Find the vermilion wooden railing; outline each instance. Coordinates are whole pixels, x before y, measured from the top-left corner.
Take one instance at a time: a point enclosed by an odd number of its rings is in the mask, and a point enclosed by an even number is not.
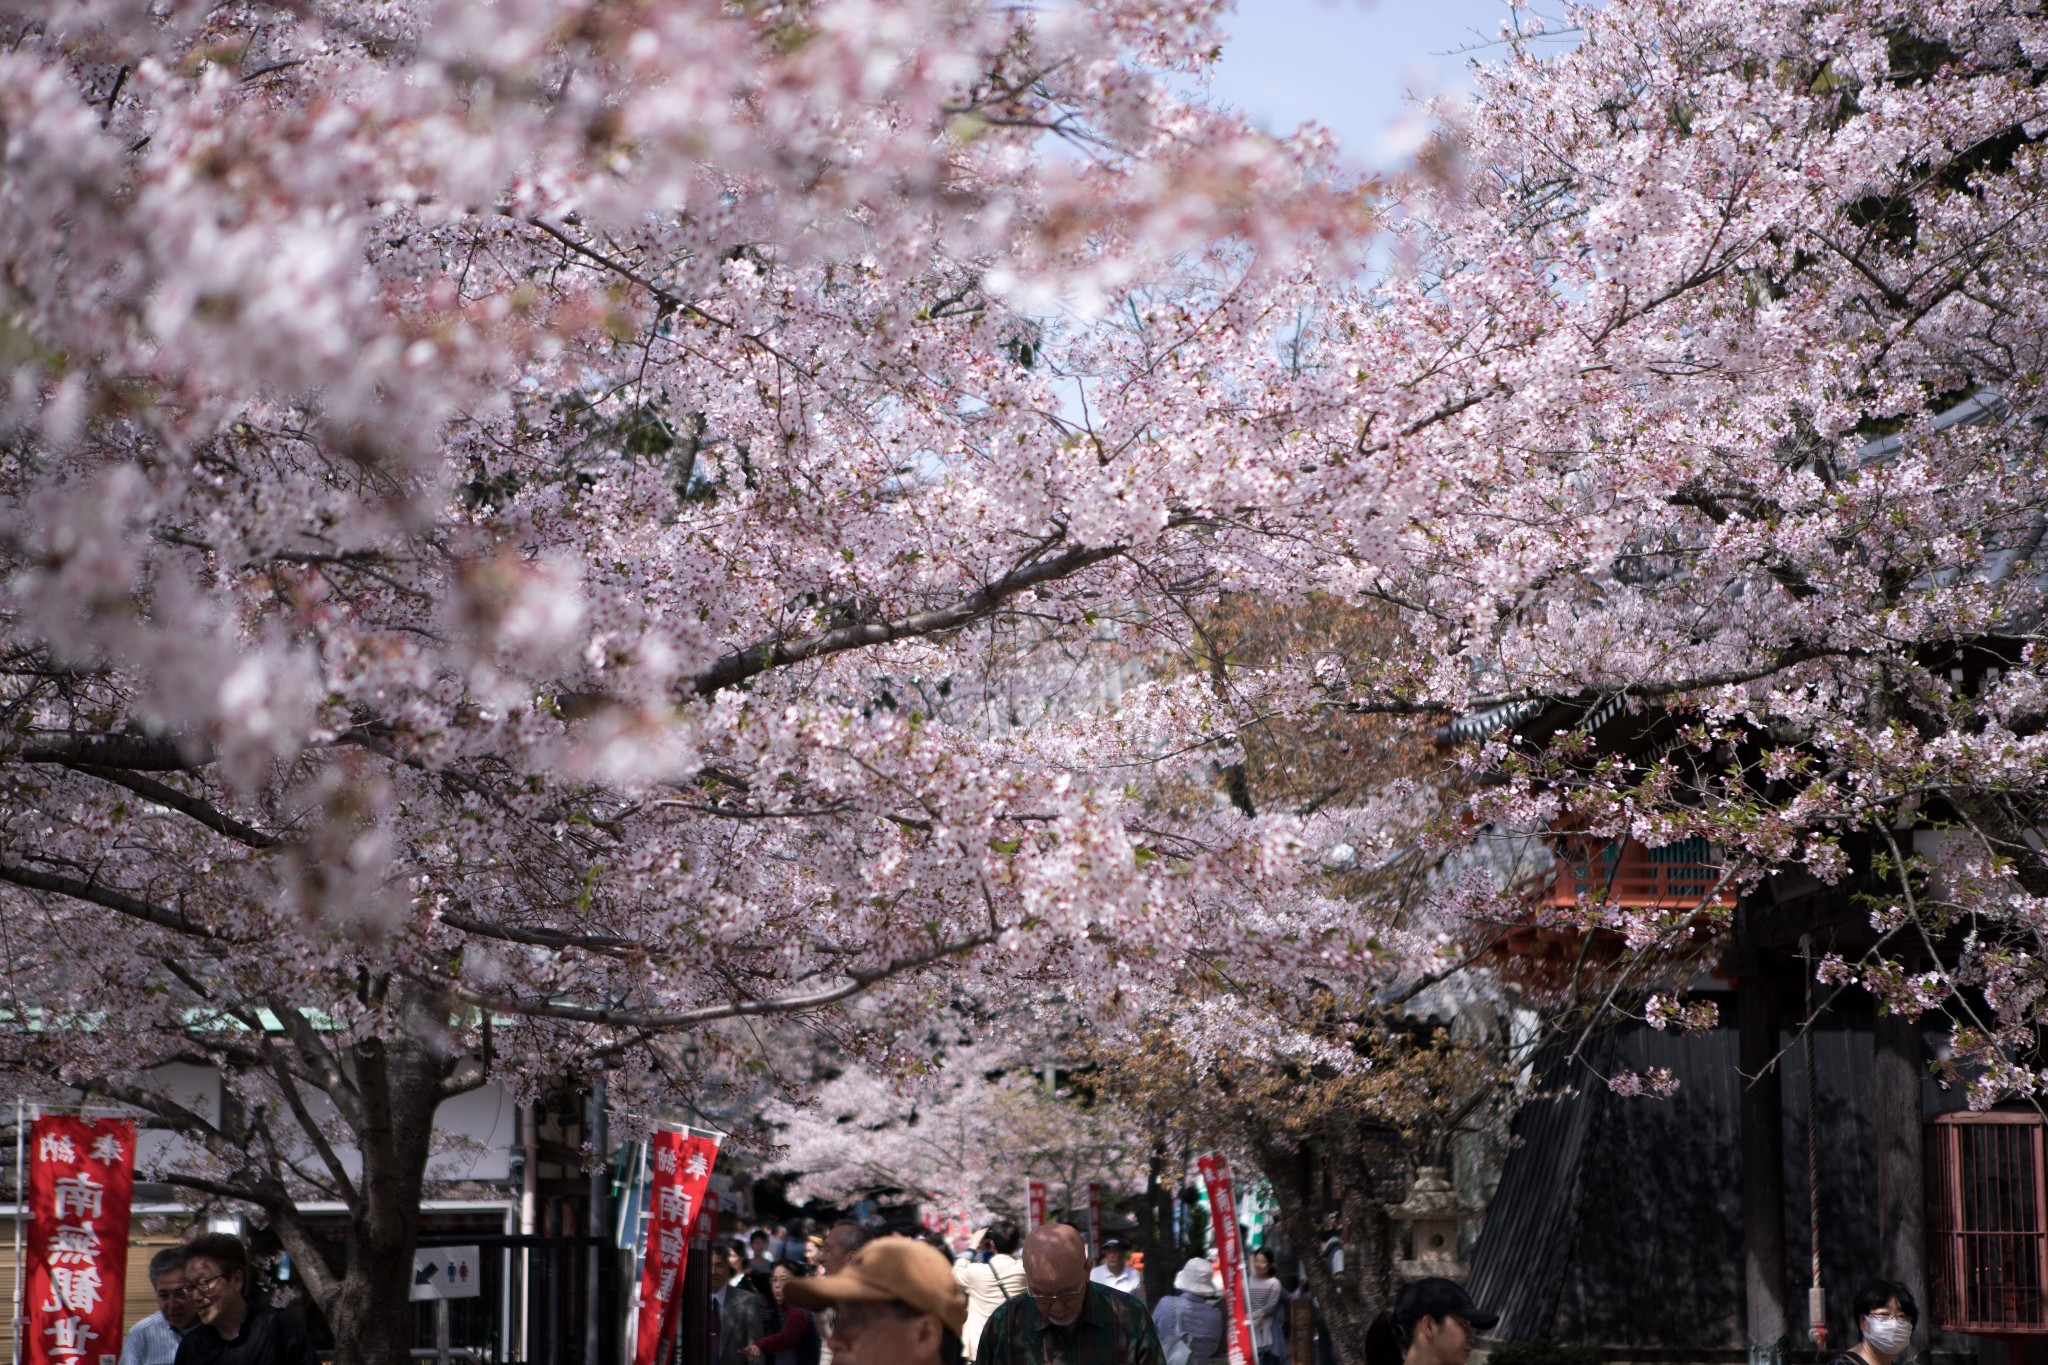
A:
[[[1653,849],[1635,840],[1564,832],[1555,837],[1557,868],[1541,903],[1556,907],[1573,906],[1582,900],[1616,906],[1670,909],[1703,908],[1708,905],[1733,906],[1736,897],[1734,888],[1720,884],[1720,870],[1713,860],[1712,847],[1703,839],[1682,840]]]
[[[1928,1160],[1931,1258],[1936,1321],[1946,1330],[1999,1336],[2048,1335],[2048,1203],[2048,1179],[2044,1179],[2044,1127],[2039,1114],[1997,1113],[1957,1113],[1938,1116],[1929,1126]]]

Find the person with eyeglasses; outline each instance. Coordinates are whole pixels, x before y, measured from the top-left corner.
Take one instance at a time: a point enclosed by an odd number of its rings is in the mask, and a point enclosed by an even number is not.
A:
[[[1142,1299],[1091,1279],[1086,1244],[1075,1229],[1065,1224],[1045,1224],[1025,1238],[1021,1252],[1027,1292],[1003,1304],[989,1319],[977,1348],[976,1365],[1165,1365],[1160,1340]]]
[[[962,1333],[967,1317],[967,1296],[954,1281],[944,1254],[917,1239],[885,1234],[866,1243],[834,1274],[792,1281],[783,1291],[790,1303],[831,1315],[830,1344],[834,1365],[963,1365]]]
[[[1896,1365],[1913,1355],[1918,1316],[1917,1302],[1905,1284],[1883,1279],[1870,1279],[1861,1286],[1851,1303],[1860,1338],[1855,1346],[1835,1353],[1826,1365]]]
[[[127,1334],[118,1365],[172,1365],[183,1336],[197,1323],[196,1310],[185,1282],[185,1248],[169,1246],[155,1253],[149,1264],[149,1276],[159,1309],[135,1324]]]
[[[212,1232],[194,1239],[185,1246],[185,1284],[191,1295],[199,1325],[182,1338],[173,1365],[321,1365],[304,1325],[296,1318],[250,1296],[247,1249],[238,1237]]]
[[[805,1263],[791,1260],[777,1265],[770,1278],[771,1301],[768,1305],[767,1332],[743,1349],[742,1354],[746,1360],[764,1365],[818,1365],[822,1341],[817,1323],[809,1312],[787,1297],[788,1287],[807,1278]]]

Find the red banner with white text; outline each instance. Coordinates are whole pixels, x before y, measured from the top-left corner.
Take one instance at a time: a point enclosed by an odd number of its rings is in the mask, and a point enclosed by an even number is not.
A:
[[[1230,1306],[1230,1332],[1228,1342],[1228,1365],[1252,1365],[1254,1358],[1248,1312],[1248,1293],[1243,1252],[1236,1216],[1236,1205],[1232,1177],[1226,1161],[1220,1154],[1203,1157],[1197,1163],[1209,1198],[1214,1234],[1216,1265],[1222,1277],[1225,1300]]]
[[[1090,1257],[1101,1257],[1104,1237],[1102,1204],[1104,1189],[1103,1182],[1092,1181],[1087,1184],[1088,1204],[1088,1235]]]
[[[654,1365],[673,1341],[678,1320],[683,1274],[697,1213],[703,1205],[718,1145],[714,1138],[662,1131],[649,1135],[649,1211],[640,1282],[633,1365]]]
[[[1027,1180],[1027,1198],[1026,1202],[1027,1218],[1027,1232],[1042,1226],[1047,1221],[1049,1200],[1047,1182],[1040,1180]]]
[[[28,1188],[23,1309],[27,1320],[23,1356],[28,1365],[114,1365],[122,1346],[124,1294],[134,1170],[135,1129],[132,1121],[51,1115],[32,1120],[28,1136]]]

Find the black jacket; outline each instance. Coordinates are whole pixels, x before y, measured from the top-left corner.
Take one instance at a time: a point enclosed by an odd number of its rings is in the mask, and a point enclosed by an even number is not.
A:
[[[762,1301],[743,1282],[727,1287],[720,1310],[716,1351],[717,1365],[743,1365],[745,1359],[741,1353],[748,1344],[766,1333]]]
[[[249,1303],[241,1328],[232,1340],[226,1340],[211,1326],[202,1322],[184,1334],[173,1365],[321,1365],[303,1323],[268,1304]]]

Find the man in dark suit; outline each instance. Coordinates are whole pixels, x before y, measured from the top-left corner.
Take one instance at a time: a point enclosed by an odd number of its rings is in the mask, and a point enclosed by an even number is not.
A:
[[[745,1347],[766,1332],[763,1302],[753,1291],[748,1282],[749,1256],[744,1245],[718,1247],[714,1266],[716,1287],[712,1295],[716,1317],[716,1365],[743,1365]]]

